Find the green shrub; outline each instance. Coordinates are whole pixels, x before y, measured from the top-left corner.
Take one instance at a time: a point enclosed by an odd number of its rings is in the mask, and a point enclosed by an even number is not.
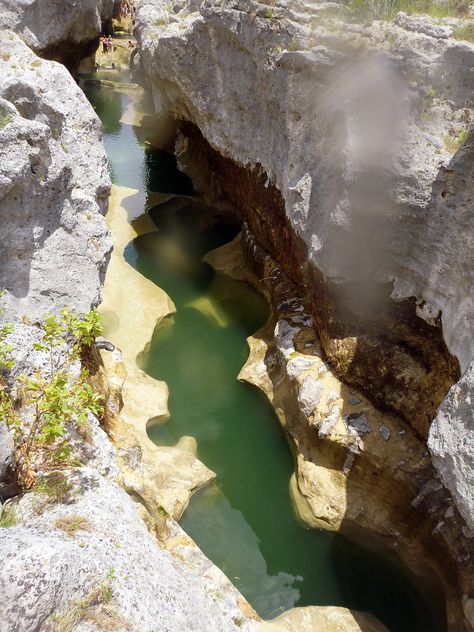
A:
[[[0,115],[0,129],[3,129],[7,124],[11,122],[13,116],[9,113],[1,110]]]
[[[59,316],[47,316],[42,326],[43,342],[34,344],[36,351],[45,353],[47,360],[47,372],[36,371],[33,376],[20,376],[16,383],[17,401],[6,388],[0,388],[0,414],[14,433],[17,483],[21,489],[29,489],[35,484],[36,472],[32,462],[39,461],[43,469],[70,463],[71,449],[66,436],[66,425],[72,422],[84,435],[89,425],[88,413],[98,416],[103,415],[103,397],[96,393],[88,381],[88,371],[83,367],[78,378],[73,375],[73,370],[86,350],[102,332],[102,324],[97,311],[93,310],[81,318],[68,309],[64,309]],[[0,329],[0,370],[7,371],[12,367],[12,347],[7,342],[7,335],[12,332],[12,325],[3,325]],[[33,418],[25,425],[18,412],[19,404],[28,406]]]
[[[455,154],[463,143],[467,140],[468,134],[468,128],[466,127],[461,130],[455,137],[449,136],[449,135],[444,137],[444,142],[446,150],[451,154]]]
[[[13,508],[9,506],[5,506],[0,516],[0,528],[8,528],[12,527],[16,525],[16,518],[15,513]]]
[[[37,493],[46,495],[50,501],[61,503],[63,502],[67,494],[72,490],[73,486],[62,472],[54,472],[46,476],[39,476],[33,488],[33,490]]]

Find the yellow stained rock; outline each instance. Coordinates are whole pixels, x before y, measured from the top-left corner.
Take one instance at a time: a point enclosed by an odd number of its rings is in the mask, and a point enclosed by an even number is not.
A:
[[[147,428],[150,423],[164,423],[168,418],[168,388],[164,382],[153,379],[138,367],[137,360],[147,348],[157,325],[176,309],[165,292],[134,269],[124,260],[124,250],[128,243],[138,236],[157,229],[145,213],[129,224],[129,216],[136,217],[145,204],[145,196],[132,189],[114,186],[106,219],[111,230],[114,246],[104,285],[103,300],[100,310],[103,315],[106,337],[121,351],[112,353],[103,351],[102,356],[109,383],[122,402],[119,414],[110,422],[110,433],[117,447],[125,487],[140,496],[153,516],[161,507],[176,519],[180,519],[192,493],[215,478],[215,474],[196,458],[196,441],[191,437],[183,437],[175,447],[156,446],[148,437]]]

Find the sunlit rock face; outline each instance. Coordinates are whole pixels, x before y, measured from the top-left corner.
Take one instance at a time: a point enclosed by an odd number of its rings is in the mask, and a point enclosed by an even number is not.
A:
[[[64,67],[57,63],[40,60],[14,33],[3,31],[0,36],[0,204],[0,249],[2,256],[0,271],[0,288],[5,291],[6,317],[26,315],[32,320],[67,306],[79,312],[87,311],[100,301],[102,283],[112,244],[103,216],[106,209],[110,186],[107,158],[101,141],[102,135],[100,122],[83,94]]]
[[[470,366],[459,382],[452,387],[442,404],[430,429],[430,434],[428,443],[432,456],[433,462],[445,486],[451,489],[460,511],[464,517],[471,530],[474,530],[474,450],[472,441],[473,427],[474,393],[474,361]]]
[[[209,182],[237,206],[262,245],[308,293],[325,354],[343,379],[363,389],[377,405],[403,415],[419,434],[427,438],[432,419],[451,385],[466,371],[473,354],[473,190],[472,107],[474,45],[452,38],[455,24],[399,14],[393,22],[345,23],[315,3],[280,1],[267,6],[250,0],[179,2],[173,12],[163,0],[142,0],[139,4],[136,32],[140,48],[135,67],[152,90],[156,109],[170,109],[176,118],[195,124],[213,151]],[[447,423],[442,425],[448,447],[462,440],[467,447],[458,451],[459,466],[472,472],[473,418],[467,420],[461,437]],[[456,477],[442,476],[456,498]],[[469,500],[462,513],[473,515],[474,507]]]
[[[92,52],[90,48],[91,44],[95,46],[103,24],[111,19],[115,0],[82,0],[78,2],[74,0],[0,0],[0,28],[12,30],[19,34],[29,47],[42,56],[60,61],[73,69],[81,59]]]
[[[16,499],[9,507],[15,512],[16,525],[3,530],[0,546],[3,560],[0,571],[0,584],[4,597],[0,606],[1,629],[25,632],[32,630],[51,630],[72,618],[74,629],[103,629],[105,624],[112,630],[219,630],[223,632],[256,631],[260,625],[251,617],[247,618],[239,607],[239,594],[218,569],[213,566],[173,521],[163,522],[157,534],[148,515],[148,525],[143,519],[147,513],[110,477],[100,476],[93,467],[82,467],[68,473],[69,490],[62,503],[49,502],[45,495],[32,492]],[[156,536],[165,537],[167,533],[178,542],[180,560],[157,541]],[[105,586],[110,590],[111,597],[105,605],[100,596]],[[71,521],[79,526],[76,530],[70,529]]]

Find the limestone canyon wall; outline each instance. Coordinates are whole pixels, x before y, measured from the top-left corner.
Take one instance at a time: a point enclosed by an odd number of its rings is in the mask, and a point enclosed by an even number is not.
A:
[[[180,2],[173,11],[161,0],[140,1],[136,31],[141,51],[135,69],[152,88],[156,109],[169,109],[175,118],[195,124],[214,151],[213,186],[238,207],[262,245],[282,265],[287,275],[307,291],[325,354],[342,379],[362,389],[377,406],[404,416],[420,436],[428,437],[433,460],[444,484],[450,489],[469,527],[474,526],[473,423],[467,373],[473,354],[473,264],[472,231],[473,155],[472,106],[474,46],[453,37],[458,20],[438,21],[398,14],[393,22],[356,23],[341,19],[340,14],[322,4],[299,2],[258,3],[251,0]],[[450,387],[465,373],[462,384],[446,400],[430,432],[431,423]]]

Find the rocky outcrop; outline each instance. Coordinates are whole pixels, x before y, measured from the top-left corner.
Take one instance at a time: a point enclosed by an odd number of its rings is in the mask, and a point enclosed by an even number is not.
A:
[[[453,24],[399,14],[393,23],[377,22],[367,25],[344,21],[329,7],[315,3],[278,1],[271,6],[251,0],[188,2],[179,4],[175,13],[161,0],[142,0],[139,4],[136,30],[140,51],[136,70],[152,89],[156,109],[168,109],[178,119],[192,122],[203,135],[187,129],[190,146],[196,145],[195,158],[207,155],[206,186],[237,207],[257,238],[309,300],[309,310],[316,323],[324,353],[342,379],[359,387],[380,407],[402,415],[423,438],[428,436],[430,424],[449,388],[467,368],[473,355],[472,166],[472,72],[474,45],[453,38]],[[439,424],[446,450],[455,449],[459,466],[472,473],[472,418],[463,425],[462,437],[447,424]],[[442,476],[456,498],[463,493],[454,476]],[[465,516],[474,512],[470,499],[459,505]]]
[[[132,196],[137,208],[144,208],[146,201],[146,193],[114,185],[106,219],[110,227],[114,243],[114,247],[104,286],[104,299],[100,307],[108,338],[116,347],[115,353],[102,352],[108,386],[101,386],[102,391],[108,389],[110,405],[118,413],[109,420],[108,431],[117,448],[124,487],[132,494],[139,497],[152,514],[164,510],[176,520],[180,519],[193,493],[215,479],[215,474],[196,458],[196,441],[190,437],[182,438],[176,447],[156,446],[148,436],[147,429],[154,423],[162,423],[169,419],[167,385],[149,376],[137,366],[137,361],[147,349],[155,329],[163,318],[174,312],[174,305],[166,293],[134,269],[124,258],[124,249],[135,237],[157,230],[147,215],[129,224],[126,206]]]
[[[60,61],[73,71],[81,59],[93,53],[97,45],[98,37],[102,30],[102,26],[111,19],[115,0],[82,0],[78,2],[71,0],[50,0],[46,3],[39,0],[0,0],[0,28],[14,30],[29,47],[43,57]]]
[[[111,249],[111,242],[104,218],[110,187],[107,158],[102,143],[101,124],[83,94],[64,67],[57,63],[40,59],[12,32],[2,31],[0,36],[0,212],[2,219],[0,230],[0,249],[2,253],[2,264],[0,270],[0,288],[5,290],[6,317],[24,314],[34,320],[46,313],[69,307],[83,313],[99,303],[104,276]]]
[[[433,462],[438,471],[445,486],[452,491],[458,507],[465,519],[470,529],[474,532],[474,448],[471,440],[474,429],[473,411],[474,407],[474,363],[473,362],[459,382],[451,388],[447,396],[443,402],[431,427],[428,445],[432,455]]]
[[[219,571],[209,563],[175,523],[167,527],[164,517],[159,531],[140,505],[134,502],[114,481],[99,475],[94,469],[83,468],[68,475],[68,490],[59,502],[41,493],[31,493],[6,505],[16,524],[1,531],[2,564],[0,570],[0,584],[4,598],[0,607],[0,629],[18,632],[36,630],[72,629],[77,630],[106,629],[143,631],[161,629],[233,631],[256,629],[257,622],[247,618],[239,606],[240,595]],[[181,561],[159,544],[158,538],[164,538],[169,528],[174,530],[173,537],[181,540]]]

